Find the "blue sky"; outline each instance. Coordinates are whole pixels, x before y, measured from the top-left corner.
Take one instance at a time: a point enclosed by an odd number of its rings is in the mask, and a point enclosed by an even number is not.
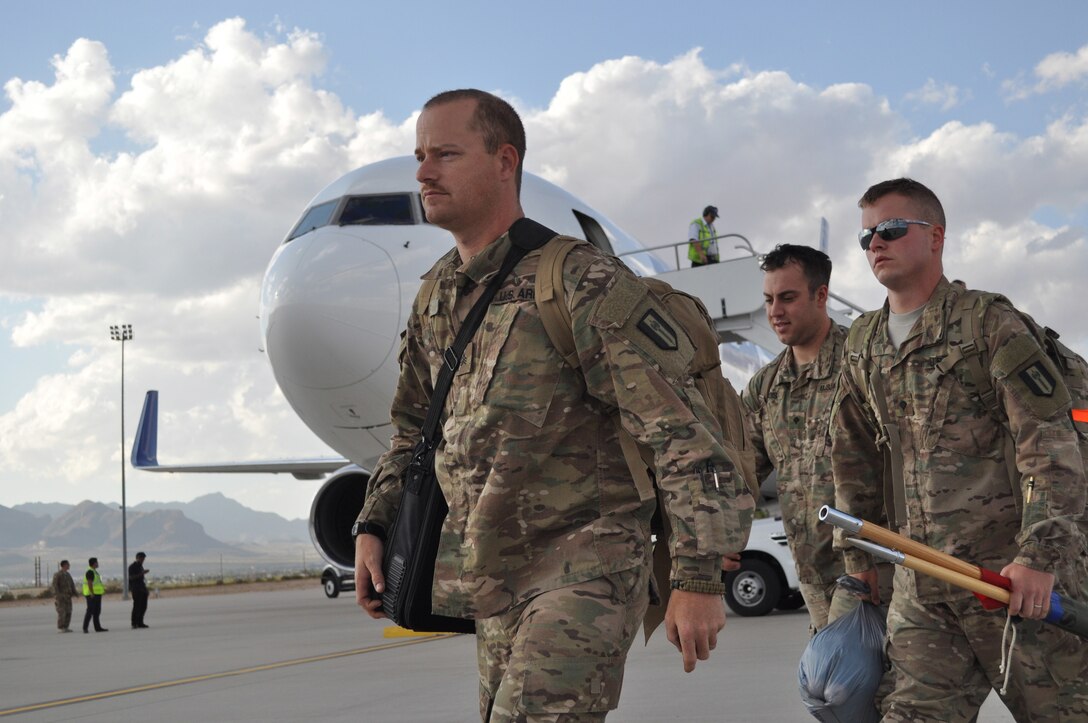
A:
[[[871,3],[561,2],[546,3],[312,3],[248,2],[7,4],[0,16],[0,226],[7,234],[0,257],[0,503],[116,498],[118,348],[107,339],[109,323],[135,322],[137,339],[129,348],[127,415],[134,425],[143,388],[158,387],[184,429],[171,444],[194,460],[326,453],[278,395],[257,345],[256,301],[261,275],[274,246],[314,192],[353,166],[411,150],[412,115],[427,96],[450,87],[474,86],[501,93],[518,105],[529,130],[528,167],[576,193],[649,244],[681,235],[694,210],[711,201],[723,209],[723,223],[765,251],[780,241],[813,242],[820,215],[831,221],[836,290],[867,306],[883,298],[853,246],[857,198],[868,183],[907,172],[937,189],[950,213],[950,272],[1009,295],[1086,351],[1088,324],[1075,309],[1088,261],[1088,7],[1082,3],[932,2],[875,6]],[[305,516],[313,484],[186,478],[130,490],[130,500],[187,498],[215,490],[288,516]],[[298,108],[232,106],[231,93],[257,103],[287,89],[300,98]]]
[[[1005,129],[1025,134],[1069,110],[1069,101],[1085,102],[1076,88],[1056,95],[1045,106],[1005,101],[1002,82],[1029,74],[1042,57],[1056,51],[1075,52],[1088,38],[1084,25],[1088,12],[1079,1],[1049,2],[1031,6],[1009,0],[947,3],[925,0],[897,7],[850,1],[830,4],[808,2],[764,3],[688,2],[672,7],[660,2],[594,2],[502,3],[471,1],[463,3],[317,2],[307,7],[281,2],[61,3],[45,8],[31,4],[6,5],[0,63],[5,78],[46,79],[52,75],[48,60],[80,36],[106,43],[121,82],[135,70],[167,62],[200,41],[208,28],[227,17],[240,16],[257,35],[297,27],[318,32],[330,53],[330,68],[321,83],[360,113],[380,109],[392,117],[405,117],[434,91],[464,84],[506,90],[534,107],[548,103],[562,77],[587,69],[598,61],[630,55],[665,62],[698,46],[711,68],[741,63],[755,70],[782,70],[799,82],[819,86],[848,81],[868,84],[881,92],[923,132],[950,117],[947,111],[906,98],[932,80],[939,87],[956,86],[963,97],[954,117],[969,123],[1000,118]]]

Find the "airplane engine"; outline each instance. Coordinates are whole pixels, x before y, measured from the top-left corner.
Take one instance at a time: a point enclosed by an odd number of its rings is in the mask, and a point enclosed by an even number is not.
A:
[[[310,532],[312,540],[321,555],[330,563],[344,569],[354,569],[355,544],[351,534],[351,528],[363,506],[369,473],[353,464],[333,474],[320,489],[313,500],[310,516]]]

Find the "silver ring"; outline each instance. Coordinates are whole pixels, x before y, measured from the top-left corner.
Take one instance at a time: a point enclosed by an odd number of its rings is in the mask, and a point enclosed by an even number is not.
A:
[[[1032,606],[1035,608],[1041,608],[1044,606],[1040,604],[1036,604]]]

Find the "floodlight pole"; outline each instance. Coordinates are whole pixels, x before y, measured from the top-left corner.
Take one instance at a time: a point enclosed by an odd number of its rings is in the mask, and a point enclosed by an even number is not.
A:
[[[127,546],[127,523],[125,441],[124,406],[124,356],[125,342],[133,339],[132,324],[110,325],[111,340],[121,341],[121,446],[122,526],[123,561],[122,566],[123,600],[130,600],[129,583],[127,572],[128,565]]]

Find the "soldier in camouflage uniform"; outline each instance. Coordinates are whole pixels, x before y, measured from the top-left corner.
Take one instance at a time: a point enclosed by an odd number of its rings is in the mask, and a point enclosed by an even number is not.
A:
[[[855,606],[858,598],[835,586],[835,582],[845,571],[841,553],[833,550],[833,527],[818,522],[819,508],[834,503],[834,484],[831,466],[829,429],[831,408],[836,393],[846,330],[828,317],[826,305],[832,265],[827,255],[811,247],[783,244],[763,258],[764,298],[769,323],[786,349],[751,378],[742,397],[747,413],[748,432],[756,454],[757,476],[761,480],[777,469],[777,488],[782,517],[813,633]],[[883,599],[890,597],[891,569],[886,563],[881,565],[887,585]]]
[[[54,574],[51,584],[51,590],[54,596],[55,607],[58,615],[58,631],[62,633],[71,632],[70,625],[72,613],[72,599],[78,594],[73,580],[69,572],[70,564],[68,560],[61,560],[60,569]]]
[[[724,620],[720,574],[723,552],[741,547],[754,503],[721,446],[720,430],[686,372],[693,347],[656,299],[619,261],[581,243],[566,257],[563,276],[579,361],[577,369],[563,363],[545,332],[533,297],[539,250],[521,260],[496,295],[459,368],[446,402],[435,472],[449,507],[434,571],[433,612],[476,620],[481,714],[484,721],[599,721],[618,704],[625,658],[648,604],[651,500],[640,500],[619,444],[616,419],[655,454],[658,481],[672,525],[673,590],[666,616],[667,636],[682,652],[685,670],[708,658]],[[403,471],[416,444],[444,351],[452,342],[459,324],[511,247],[507,228],[523,215],[518,198],[525,134],[516,113],[506,102],[480,91],[451,91],[429,100],[417,122],[418,177],[428,220],[452,233],[457,245],[424,276],[437,282],[429,299],[417,300],[400,351],[401,375],[392,406],[393,443],[372,474],[356,540],[357,601],[373,617],[380,617],[382,536],[396,517]],[[664,328],[675,334],[675,344],[657,344],[638,324],[648,317],[659,334]]]
[[[1053,365],[1009,304],[1002,300],[990,305],[982,322],[997,399],[1012,432],[1020,480],[1010,481],[1003,452],[1004,430],[965,386],[966,374],[938,367],[949,355],[949,313],[963,289],[943,276],[944,217],[940,202],[928,188],[908,178],[873,185],[860,200],[863,230],[859,237],[875,276],[889,290],[885,307],[855,322],[858,326],[877,315],[869,346],[850,333],[847,365],[871,361],[873,374],[863,390],[846,370],[833,427],[833,458],[837,506],[850,514],[875,520],[886,508],[904,535],[970,562],[996,570],[1013,581],[1008,614],[1022,616],[1008,672],[999,671],[1005,611],[985,611],[969,593],[906,568],[898,568],[888,619],[888,649],[895,689],[884,701],[885,721],[972,721],[991,688],[1008,691],[1000,696],[1018,721],[1088,720],[1088,646],[1071,634],[1039,621],[1047,615],[1053,588],[1081,600],[1085,546],[1076,521],[1085,508],[1085,477],[1070,416],[1070,396]],[[880,384],[902,447],[902,490],[885,492],[882,455],[873,384]],[[852,547],[845,550],[847,571],[865,579],[873,576],[868,557]],[[1049,390],[1036,383],[1041,376],[1053,380]]]

